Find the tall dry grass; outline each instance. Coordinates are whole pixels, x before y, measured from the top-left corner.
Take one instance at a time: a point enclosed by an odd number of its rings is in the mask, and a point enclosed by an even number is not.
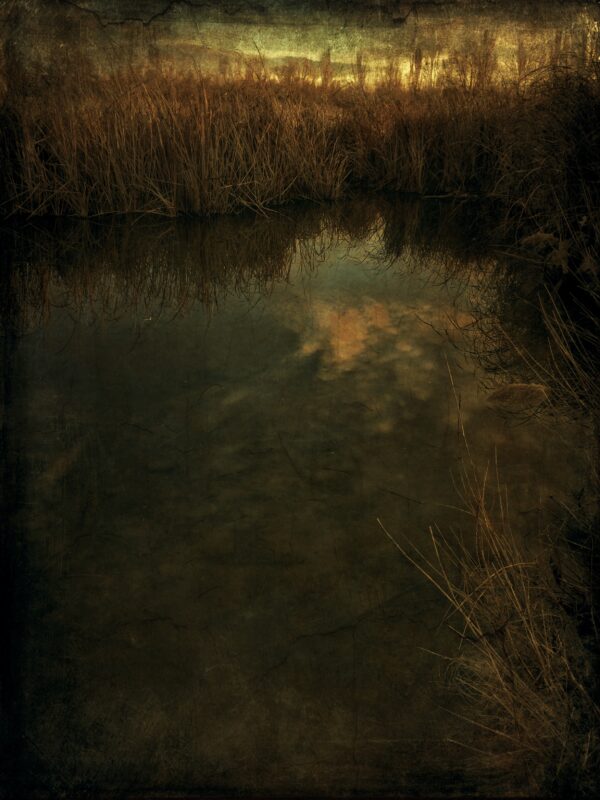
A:
[[[0,114],[0,210],[1,214],[94,216],[113,213],[210,214],[248,209],[263,210],[294,199],[324,200],[339,198],[353,189],[386,189],[430,195],[488,196],[502,202],[513,220],[531,220],[539,227],[558,206],[574,210],[581,205],[582,181],[587,185],[591,203],[597,201],[599,92],[596,70],[598,45],[586,40],[574,54],[559,49],[541,66],[522,51],[516,72],[510,73],[499,66],[493,37],[487,32],[475,46],[435,65],[416,50],[408,77],[393,67],[370,80],[367,60],[359,53],[353,81],[342,82],[332,75],[330,59],[323,57],[319,75],[290,69],[275,75],[259,62],[242,71],[210,76],[197,72],[179,72],[156,61],[151,66],[99,72],[80,54],[60,66],[46,65],[33,72],[14,64],[5,67],[7,85]]]

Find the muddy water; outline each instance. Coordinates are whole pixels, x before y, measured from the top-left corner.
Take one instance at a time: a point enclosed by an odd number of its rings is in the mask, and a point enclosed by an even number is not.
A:
[[[582,486],[585,468],[576,426],[508,417],[487,401],[480,367],[468,355],[469,310],[464,278],[448,278],[441,266],[442,252],[411,258],[410,236],[392,259],[376,224],[359,237],[325,231],[290,238],[271,266],[271,279],[247,265],[254,248],[266,248],[271,222],[232,221],[167,228],[131,272],[118,259],[135,260],[139,244],[111,250],[110,245],[66,248],[53,262],[37,267],[29,258],[15,264],[23,304],[33,309],[4,362],[8,466],[19,470],[19,496],[11,506],[11,525],[20,542],[16,593],[22,600],[16,720],[24,733],[19,765],[26,786],[58,792],[76,789],[242,791],[267,795],[442,794],[486,788],[463,773],[469,753],[446,739],[475,744],[480,735],[447,711],[465,711],[448,687],[443,663],[428,651],[453,652],[457,644],[444,622],[446,604],[385,537],[378,520],[394,535],[426,549],[431,524],[468,528],[455,483],[467,460],[457,407],[476,463],[497,459],[515,517],[525,534]],[[209,262],[230,270],[212,293],[196,291]]]

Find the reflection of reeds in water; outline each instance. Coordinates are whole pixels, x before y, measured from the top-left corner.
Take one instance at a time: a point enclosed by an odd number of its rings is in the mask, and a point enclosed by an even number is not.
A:
[[[268,293],[275,284],[288,278],[292,266],[306,272],[320,262],[336,243],[361,241],[373,236],[377,252],[385,262],[438,260],[458,270],[484,253],[488,244],[484,238],[473,244],[471,233],[472,213],[467,206],[432,201],[396,203],[380,196],[321,206],[305,204],[288,213],[225,215],[205,220],[162,220],[57,221],[44,225],[14,226],[0,234],[0,244],[5,271],[3,311],[21,317],[21,322],[49,314],[58,294],[72,310],[90,308],[98,315],[114,316],[129,308],[146,309],[157,315],[162,307],[170,314],[184,311],[197,301],[209,308],[230,292]]]
[[[139,221],[135,223],[114,220],[107,223],[67,223],[45,227],[14,229],[2,237],[6,263],[11,265],[13,284],[12,305],[25,314],[45,314],[51,311],[50,285],[64,293],[64,301],[74,310],[92,307],[97,314],[113,315],[129,308],[152,308],[157,314],[161,307],[172,312],[183,311],[196,301],[210,307],[228,292],[256,289],[266,293],[275,281],[287,279],[295,248],[306,248],[305,262],[309,263],[313,254],[307,243],[319,234],[318,219],[303,219],[301,226],[294,217],[279,216],[266,220],[262,217],[225,217],[205,222],[179,221],[175,223]]]
[[[589,540],[583,549],[589,558],[581,559],[581,541],[577,558],[565,540],[545,541],[538,532],[527,541],[511,530],[507,504],[500,486],[490,488],[475,470],[464,481],[465,500],[476,534],[463,539],[459,535],[447,536],[437,529],[431,529],[432,554],[431,558],[384,530],[405,557],[443,594],[450,606],[450,623],[460,638],[458,654],[449,659],[453,684],[466,698],[465,718],[478,732],[478,745],[472,749],[475,770],[486,764],[511,777],[513,784],[507,790],[549,795],[593,795],[600,766],[600,718],[593,664],[598,642],[593,616],[593,600],[590,587],[591,551]]]

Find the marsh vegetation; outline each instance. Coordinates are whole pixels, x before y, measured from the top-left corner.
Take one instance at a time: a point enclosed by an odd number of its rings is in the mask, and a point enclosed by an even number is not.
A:
[[[472,51],[456,53],[439,64],[415,50],[407,77],[390,61],[387,71],[368,82],[369,66],[359,55],[353,81],[335,79],[326,53],[319,74],[290,70],[276,76],[260,61],[235,74],[216,75],[179,71],[159,63],[99,72],[81,52],[64,57],[57,68],[50,64],[26,67],[5,57],[0,151],[2,180],[0,195],[2,214],[94,216],[113,213],[214,214],[247,208],[263,210],[297,199],[320,201],[339,198],[354,190],[383,189],[427,195],[492,197],[503,204],[512,220],[536,220],[539,228],[562,209],[578,214],[596,214],[598,110],[598,38],[593,31],[578,42],[558,40],[545,60],[533,59],[522,49],[512,71],[497,61],[493,36],[486,31]]]

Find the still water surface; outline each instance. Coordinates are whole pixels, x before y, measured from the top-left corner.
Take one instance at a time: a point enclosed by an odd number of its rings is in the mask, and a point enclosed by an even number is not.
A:
[[[458,408],[477,464],[497,458],[515,519],[532,534],[541,511],[570,498],[583,482],[582,456],[569,444],[578,436],[574,426],[503,416],[487,402],[482,370],[468,354],[469,297],[464,278],[444,276],[439,254],[416,257],[407,238],[402,255],[390,259],[377,224],[357,237],[325,229],[304,236],[272,234],[278,222],[239,220],[165,225],[142,255],[121,230],[119,254],[105,245],[72,248],[38,269],[30,259],[14,266],[43,316],[31,315],[10,356],[9,451],[22,470],[20,507],[14,510],[15,528],[25,543],[21,581],[27,605],[21,661],[20,719],[27,736],[23,762],[32,785],[58,791],[89,786],[111,790],[192,789],[314,795],[445,793],[475,788],[463,774],[468,752],[446,741],[449,737],[474,745],[480,736],[446,710],[465,711],[448,687],[443,663],[428,651],[454,652],[456,643],[444,622],[445,603],[385,537],[377,519],[396,535],[426,549],[429,526],[469,528],[455,484],[466,459]],[[275,254],[268,281],[258,267],[241,277],[237,263],[270,246]],[[210,261],[227,275],[211,293],[200,273]]]

